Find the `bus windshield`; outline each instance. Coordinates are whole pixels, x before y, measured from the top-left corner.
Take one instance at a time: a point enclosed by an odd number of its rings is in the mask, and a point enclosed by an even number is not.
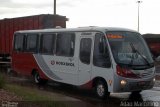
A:
[[[140,34],[135,32],[117,31],[114,31],[110,32],[106,32],[106,37],[108,38],[110,46],[111,46],[112,53],[115,60],[117,64],[125,65],[133,67],[141,67],[146,68],[153,67],[153,60],[151,56],[150,52],[145,42],[142,38]]]

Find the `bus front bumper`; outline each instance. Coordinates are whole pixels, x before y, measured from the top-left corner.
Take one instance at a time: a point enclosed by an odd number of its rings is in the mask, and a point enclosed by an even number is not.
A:
[[[119,80],[120,81],[116,82],[117,84],[114,85],[114,92],[127,92],[138,91],[145,90],[153,88],[155,82],[155,78],[154,77],[150,78],[141,80],[143,79],[139,80],[140,79],[133,79],[123,78],[119,78]]]

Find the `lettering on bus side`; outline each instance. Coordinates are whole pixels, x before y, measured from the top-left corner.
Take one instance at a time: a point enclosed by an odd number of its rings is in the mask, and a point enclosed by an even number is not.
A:
[[[51,65],[55,65],[64,66],[74,66],[74,63],[65,62],[57,61],[52,60],[51,63]]]

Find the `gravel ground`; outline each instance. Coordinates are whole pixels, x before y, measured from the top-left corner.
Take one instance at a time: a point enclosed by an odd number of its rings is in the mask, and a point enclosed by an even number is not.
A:
[[[18,96],[13,93],[7,91],[3,89],[0,89],[0,102],[3,101],[22,101],[22,98]]]

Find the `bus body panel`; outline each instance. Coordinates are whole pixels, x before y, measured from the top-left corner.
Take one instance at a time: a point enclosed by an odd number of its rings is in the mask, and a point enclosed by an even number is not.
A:
[[[77,80],[78,76],[77,78],[78,66],[78,62],[77,58],[72,58],[72,60],[69,59],[71,58],[65,57],[56,57],[49,55],[34,55],[34,59],[35,57],[37,64],[38,62],[38,65],[46,76],[52,80],[58,81],[59,82],[68,83],[76,85],[77,84]]]
[[[12,59],[13,57],[12,62],[12,69],[18,73],[23,75],[30,76],[31,76],[33,71],[36,70],[38,73],[39,71],[40,76],[45,79],[47,79],[49,78],[45,75],[44,74],[40,67],[36,61],[36,60],[33,54],[27,53],[18,53],[14,52],[13,54],[12,52]]]

